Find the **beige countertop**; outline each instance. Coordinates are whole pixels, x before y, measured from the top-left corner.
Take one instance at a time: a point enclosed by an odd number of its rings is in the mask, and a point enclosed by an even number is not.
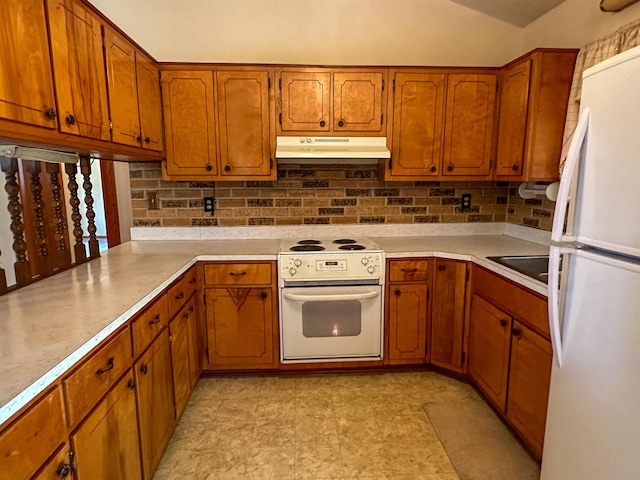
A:
[[[276,260],[280,241],[276,239],[261,239],[236,240],[132,241],[111,249],[101,257],[62,273],[0,297],[0,425],[58,378],[94,347],[122,325],[196,261]],[[434,256],[472,261],[546,296],[547,286],[483,258],[495,255],[522,255],[547,253],[548,247],[504,235],[466,235],[434,237],[387,237],[373,238],[385,251],[388,259],[412,256]]]

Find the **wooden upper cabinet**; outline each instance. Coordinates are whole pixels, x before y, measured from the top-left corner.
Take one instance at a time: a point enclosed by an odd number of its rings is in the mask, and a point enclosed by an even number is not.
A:
[[[537,49],[506,66],[502,73],[499,130],[497,152],[496,177],[506,180],[553,181],[558,179],[559,173],[558,169],[562,145],[568,101],[577,53],[576,49]]]
[[[257,176],[269,177],[272,173],[269,89],[269,70],[220,70],[215,72],[216,82],[216,100],[218,116],[219,158],[220,175],[224,178],[229,177]]]
[[[58,108],[59,128],[61,132],[102,140],[110,140],[108,105],[100,19],[81,3],[75,0],[47,0],[50,40]]]
[[[117,143],[134,146],[141,146],[140,121],[138,109],[138,102],[136,72],[136,52],[134,46],[110,28],[104,27],[106,64],[108,84],[110,113],[112,125],[112,140]]]
[[[156,63],[140,52],[136,50],[136,71],[138,104],[139,108],[140,128],[142,140],[142,147],[144,148],[161,152],[163,149],[163,136],[162,123],[161,100],[158,69]]]
[[[178,71],[166,70],[161,72],[163,89],[162,94],[167,161],[166,170],[168,175],[183,179],[191,178],[195,179],[217,175],[214,103],[213,72],[209,71]]]
[[[491,157],[496,91],[496,74],[449,74],[448,78],[442,174],[446,176],[463,176],[488,177],[491,172]]]
[[[393,126],[391,168],[387,172],[390,180],[395,176],[438,176],[440,172],[440,163],[442,155],[442,135],[444,122],[446,74],[414,73],[405,73],[397,72],[394,78]]]
[[[499,135],[497,151],[497,157],[496,174],[509,176],[516,175],[521,175],[523,163],[523,156],[527,117],[530,77],[531,73],[531,59],[505,69],[502,77],[501,94],[501,102],[499,122]]]
[[[442,259],[436,259],[435,263],[431,321],[430,344],[430,363],[460,373],[464,371],[464,332],[466,297],[467,273],[468,266],[466,262]]]
[[[296,132],[301,134],[346,136],[355,134],[364,135],[384,135],[386,124],[383,114],[386,108],[386,94],[383,87],[388,72],[384,69],[374,70],[363,70],[320,68],[284,68],[279,73],[279,102],[280,108],[278,132],[284,134]]]
[[[0,12],[0,20],[2,27],[0,34],[0,118],[51,128],[57,128],[52,76],[44,6],[42,0],[4,0]]]
[[[287,131],[329,132],[331,128],[330,114],[331,100],[331,73],[324,71],[309,72],[305,71],[282,71],[280,79],[281,99],[281,131]]]
[[[384,76],[383,72],[335,72],[333,76],[333,128],[334,132],[382,132],[384,125],[383,109],[385,96],[383,96]]]

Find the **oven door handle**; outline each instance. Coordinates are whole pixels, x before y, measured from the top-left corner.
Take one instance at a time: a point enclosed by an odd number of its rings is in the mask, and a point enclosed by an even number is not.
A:
[[[378,290],[359,294],[344,294],[322,295],[303,295],[288,293],[283,293],[283,297],[288,300],[299,301],[326,301],[349,300],[356,300],[373,298],[379,295]]]

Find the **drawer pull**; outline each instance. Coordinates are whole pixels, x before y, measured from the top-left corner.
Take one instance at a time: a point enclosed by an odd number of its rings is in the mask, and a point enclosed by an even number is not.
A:
[[[196,283],[196,278],[194,278],[196,277],[192,278],[189,280],[189,284],[193,284]]]
[[[110,357],[107,362],[107,366],[96,371],[96,374],[100,375],[107,372],[112,369],[114,368],[114,357]]]
[[[184,292],[181,291],[178,295],[176,295],[175,299],[179,300],[180,299],[184,298]]]
[[[152,325],[156,324],[160,322],[160,314],[156,314],[156,315],[153,320],[151,320],[150,319],[149,324]]]
[[[401,271],[407,273],[414,273],[418,271],[418,268],[414,268],[410,269],[401,268]]]
[[[229,272],[229,275],[235,277],[240,277],[246,275],[247,272],[245,271],[238,273],[233,272]]]
[[[143,375],[146,375],[148,372],[148,366],[147,364],[143,364],[140,369],[140,370]]]

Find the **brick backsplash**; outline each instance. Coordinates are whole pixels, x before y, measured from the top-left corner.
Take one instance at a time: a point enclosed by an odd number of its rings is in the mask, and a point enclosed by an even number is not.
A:
[[[524,199],[519,196],[517,192],[519,183],[510,182],[507,212],[507,222],[550,231],[552,227],[553,215],[555,203],[548,199],[544,195],[540,195],[533,199]]]
[[[130,163],[130,173],[134,226],[231,226],[266,225],[416,223],[505,222],[510,216],[512,222],[545,228],[549,219],[542,215],[550,210],[543,204],[529,207],[513,197],[513,187],[504,182],[385,182],[379,178],[377,165],[279,165],[277,181],[214,182],[188,181],[177,182],[162,180],[160,162]],[[471,209],[465,212],[460,210],[460,196],[464,193],[472,194]],[[207,195],[215,198],[213,215],[203,212],[203,199]],[[159,210],[148,210],[148,192],[157,192]]]

